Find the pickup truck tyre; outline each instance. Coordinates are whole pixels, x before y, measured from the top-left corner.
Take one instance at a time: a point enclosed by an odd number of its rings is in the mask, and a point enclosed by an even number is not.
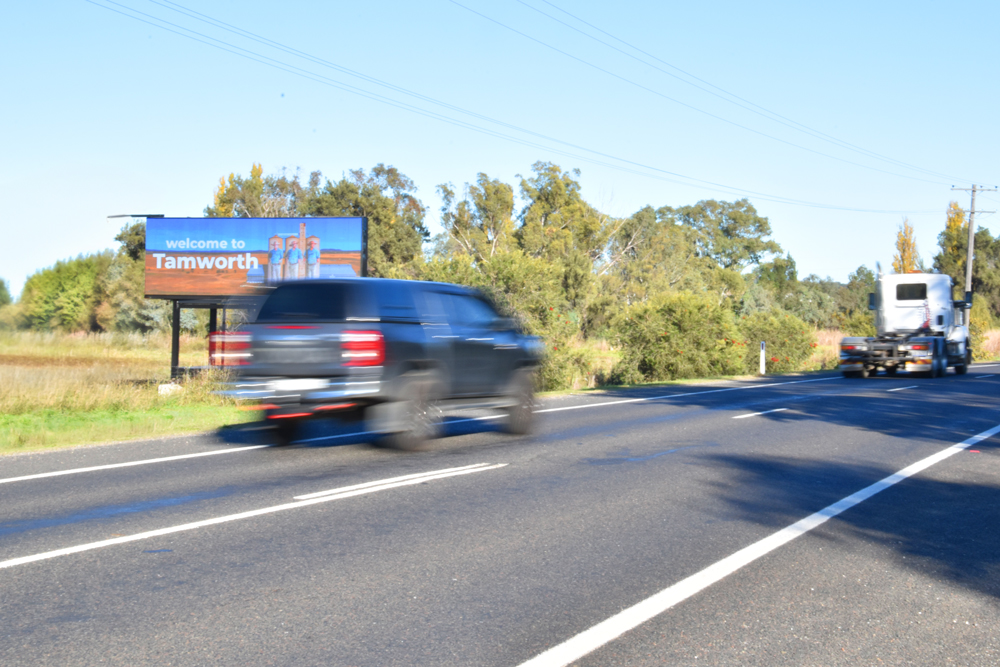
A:
[[[298,419],[292,418],[274,420],[274,441],[273,446],[284,447],[290,446],[298,436],[299,430],[299,424]]]
[[[508,433],[516,435],[528,435],[532,430],[534,419],[534,373],[526,368],[514,373],[510,387],[510,395],[514,400],[514,404],[506,408],[507,418],[503,429]]]
[[[898,370],[898,366],[885,366],[885,372],[887,376],[891,377],[896,375]]]
[[[433,372],[415,372],[404,374],[400,387],[401,430],[385,435],[384,444],[389,447],[405,451],[419,451],[425,449],[430,441],[440,435],[441,423],[441,412],[438,402],[441,392],[441,383]]]

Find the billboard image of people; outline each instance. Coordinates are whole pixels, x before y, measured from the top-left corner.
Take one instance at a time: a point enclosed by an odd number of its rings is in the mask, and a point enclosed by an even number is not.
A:
[[[366,275],[367,218],[153,218],[146,220],[145,295],[151,298],[180,298],[188,296],[231,296],[259,294],[263,290],[282,281]]]

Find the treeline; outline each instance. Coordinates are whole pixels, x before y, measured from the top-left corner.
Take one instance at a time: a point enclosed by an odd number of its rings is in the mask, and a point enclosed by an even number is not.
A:
[[[442,233],[432,238],[425,224],[426,210],[411,179],[385,164],[352,171],[333,181],[314,171],[304,184],[297,175],[267,175],[255,164],[248,177],[232,174],[220,181],[206,217],[363,216],[369,219],[369,272],[374,276],[455,282],[480,287],[507,313],[546,341],[548,354],[542,377],[544,387],[566,387],[581,377],[602,373],[598,381],[629,382],[755,372],[760,340],[768,341],[768,366],[774,372],[800,369],[815,346],[815,329],[836,327],[856,336],[874,333],[866,296],[874,288],[875,272],[861,265],[844,284],[812,275],[800,281],[794,261],[773,238],[769,222],[745,199],[733,202],[708,200],[681,207],[646,207],[623,219],[607,215],[582,199],[577,171],[565,171],[551,163],[539,162],[513,185],[481,173],[463,186],[440,184]],[[71,331],[149,331],[169,328],[171,312],[166,302],[143,300],[144,227],[132,224],[118,235],[119,249],[68,260],[30,276],[16,304],[0,305],[0,326]],[[1000,304],[1000,242],[982,229],[977,234],[974,328],[993,328]],[[951,205],[933,266],[963,284],[967,228],[960,208]],[[896,254],[904,262],[920,261],[915,247],[901,228]],[[617,361],[613,368],[598,369],[593,358],[601,346],[614,348]],[[184,310],[186,330],[203,329],[205,321]]]

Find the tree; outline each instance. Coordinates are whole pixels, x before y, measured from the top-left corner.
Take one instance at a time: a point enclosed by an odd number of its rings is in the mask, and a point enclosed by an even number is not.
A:
[[[232,173],[227,178],[221,178],[219,186],[214,196],[213,205],[206,207],[204,214],[208,217],[247,217],[251,218],[272,217],[290,217],[295,215],[302,190],[297,174],[290,179],[284,174],[263,176],[261,164],[253,163],[249,179]]]
[[[445,229],[461,249],[479,262],[487,261],[495,255],[509,250],[514,239],[513,206],[513,187],[496,179],[492,180],[484,173],[478,173],[476,185],[466,185],[466,198],[456,203],[451,183],[437,186],[443,201],[441,222]]]
[[[422,259],[422,243],[429,238],[429,232],[424,224],[425,208],[415,195],[416,187],[413,182],[394,167],[378,164],[368,173],[361,169],[351,171],[349,176],[335,183],[328,181],[320,188],[322,174],[318,171],[311,174],[308,189],[302,194],[298,209],[299,214],[315,216],[347,216],[368,218],[368,262],[370,275],[378,277],[416,275],[412,267],[407,267],[412,261]]]
[[[784,258],[778,257],[769,262],[760,264],[754,272],[758,282],[768,287],[774,294],[779,304],[784,303],[788,300],[794,299],[797,295],[799,285],[795,260],[787,253]]]
[[[5,279],[0,278],[0,307],[6,306],[13,302],[9,290],[8,284]]]
[[[608,237],[607,218],[583,200],[578,180],[581,171],[564,172],[557,165],[547,162],[537,162],[531,167],[535,174],[533,178],[521,178],[520,188],[522,197],[527,203],[520,213],[521,225],[517,233],[522,248],[528,255],[556,261],[580,253],[587,255],[591,262],[596,261],[603,253]]]
[[[901,274],[920,270],[924,268],[918,252],[914,235],[914,228],[905,217],[897,233],[896,250],[892,264],[894,273]]]
[[[99,299],[99,279],[107,270],[112,260],[111,250],[57,262],[53,267],[40,270],[28,278],[24,286],[19,303],[21,316],[29,327],[36,330],[89,331],[97,328],[95,309]]]
[[[718,202],[714,200],[702,201],[693,206],[687,206],[676,209],[665,207],[661,210],[664,217],[670,217],[679,223],[690,227],[694,232],[699,256],[709,258],[721,268],[740,271],[752,265],[758,264],[769,254],[777,255],[782,251],[780,245],[769,238],[771,231],[768,219],[759,215],[746,198],[735,202]]]
[[[604,278],[605,294],[612,294],[624,305],[639,303],[660,292],[692,287],[700,283],[700,270],[705,268],[704,263],[697,257],[692,231],[675,222],[669,215],[663,215],[647,205],[628,218],[618,221],[609,239],[604,257],[598,265],[598,275]]]
[[[978,299],[985,299],[994,314],[1000,315],[1000,238],[994,238],[987,229],[981,228],[976,231],[974,243],[975,254],[973,263],[972,290]],[[940,251],[934,258],[934,270],[950,275],[959,290],[964,290],[968,242],[967,236],[968,227],[947,226],[938,237]]]

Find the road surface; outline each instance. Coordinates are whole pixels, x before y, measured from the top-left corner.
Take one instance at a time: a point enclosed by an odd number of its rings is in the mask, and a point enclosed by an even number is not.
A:
[[[0,458],[0,665],[255,665],[432,666],[789,665],[1000,665],[1000,366],[976,365],[964,376],[848,380],[832,375],[689,384],[542,399],[536,434],[519,438],[501,433],[496,419],[452,418],[431,451],[413,454],[375,449],[357,429],[315,425],[291,448],[269,447],[268,431],[243,426],[203,435]]]

